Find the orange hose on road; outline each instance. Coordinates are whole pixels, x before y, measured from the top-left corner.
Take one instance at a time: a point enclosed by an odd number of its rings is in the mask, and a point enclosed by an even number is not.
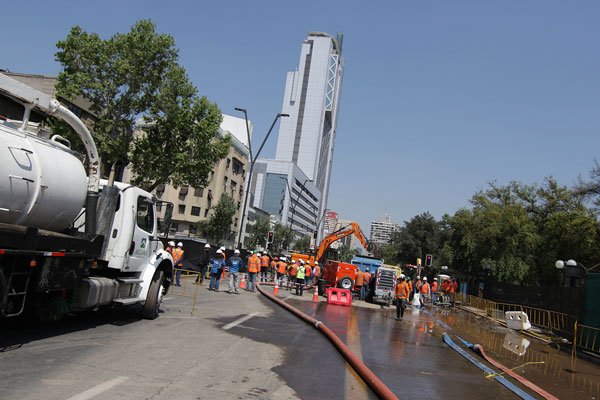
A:
[[[546,399],[551,400],[558,400],[558,398],[547,392],[530,381],[486,355],[486,354],[482,346],[478,344],[473,344],[473,350],[479,352],[482,357],[487,361],[496,367],[500,369],[505,373],[515,379],[522,384]]]
[[[365,382],[381,399],[388,400],[400,400],[363,362],[360,358],[356,356],[340,338],[323,323],[313,318],[262,289],[261,287],[263,283],[257,283],[257,288],[261,294],[283,307],[306,322],[312,325],[328,338],[328,340],[336,347],[339,352],[354,369]]]

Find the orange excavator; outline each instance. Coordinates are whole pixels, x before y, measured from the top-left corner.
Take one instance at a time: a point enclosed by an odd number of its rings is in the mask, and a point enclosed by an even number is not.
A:
[[[352,222],[347,225],[323,238],[315,254],[292,253],[291,258],[294,260],[303,260],[313,266],[315,261],[322,263],[322,259],[326,252],[334,242],[353,234],[358,240],[360,242],[364,249],[368,251],[370,247],[368,242],[359,225],[355,222]]]

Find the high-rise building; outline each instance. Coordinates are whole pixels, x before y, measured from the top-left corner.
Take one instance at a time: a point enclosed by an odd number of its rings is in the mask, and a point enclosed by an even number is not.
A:
[[[390,243],[391,238],[393,233],[399,229],[399,225],[391,221],[391,218],[389,214],[382,214],[378,216],[378,220],[371,223],[370,239],[369,239],[371,243],[386,244]]]
[[[322,32],[310,32],[307,39],[302,44],[298,70],[288,71],[282,108],[282,112],[291,116],[281,120],[275,160],[296,164],[321,193],[318,215],[322,215],[327,206],[329,188],[342,80],[344,68],[344,60],[342,56],[343,35],[332,36]]]

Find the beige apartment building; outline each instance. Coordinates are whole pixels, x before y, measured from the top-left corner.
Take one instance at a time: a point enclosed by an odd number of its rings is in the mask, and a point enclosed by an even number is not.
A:
[[[234,116],[223,115],[223,120],[218,135],[231,135],[231,145],[228,156],[218,162],[214,169],[210,172],[208,185],[203,188],[196,188],[186,185],[176,188],[170,185],[164,184],[159,185],[153,192],[157,198],[174,204],[172,219],[169,236],[180,238],[186,237],[204,239],[202,235],[197,228],[197,223],[209,219],[213,212],[213,208],[219,201],[224,193],[229,194],[233,199],[237,207],[231,226],[231,234],[221,242],[227,247],[233,248],[240,228],[249,159],[248,141],[245,120]],[[124,178],[125,182],[131,177],[130,172],[126,171]],[[164,210],[158,210],[160,217],[164,217]]]

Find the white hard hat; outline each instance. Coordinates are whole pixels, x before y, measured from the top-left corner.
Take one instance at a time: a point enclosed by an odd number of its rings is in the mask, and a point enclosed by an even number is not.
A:
[[[282,261],[286,261],[286,257],[280,257],[281,262]]]
[[[405,275],[404,274],[400,274],[400,278],[405,278]]]
[[[435,281],[437,281],[437,278],[432,279]]]
[[[426,281],[427,281],[427,277],[424,277],[423,280]]]
[[[420,279],[420,276],[417,276],[416,279]]]
[[[168,244],[170,246],[175,246],[175,242],[173,241],[169,241]]]
[[[183,243],[182,242],[178,242],[177,245],[177,247],[183,247]]]
[[[300,263],[303,264],[306,262],[304,260],[300,260]]]
[[[240,252],[237,248],[235,251],[234,249],[234,254],[240,254]]]
[[[222,254],[222,252],[219,248],[216,252],[216,254]]]
[[[210,249],[211,248],[210,244],[206,243],[204,247],[206,249]]]
[[[261,255],[261,253],[257,253],[257,256],[260,257]]]
[[[315,261],[315,265],[318,265],[318,263],[319,262]]]
[[[226,250],[225,247],[221,246],[223,247],[220,247],[221,252],[222,251],[225,251]]]

